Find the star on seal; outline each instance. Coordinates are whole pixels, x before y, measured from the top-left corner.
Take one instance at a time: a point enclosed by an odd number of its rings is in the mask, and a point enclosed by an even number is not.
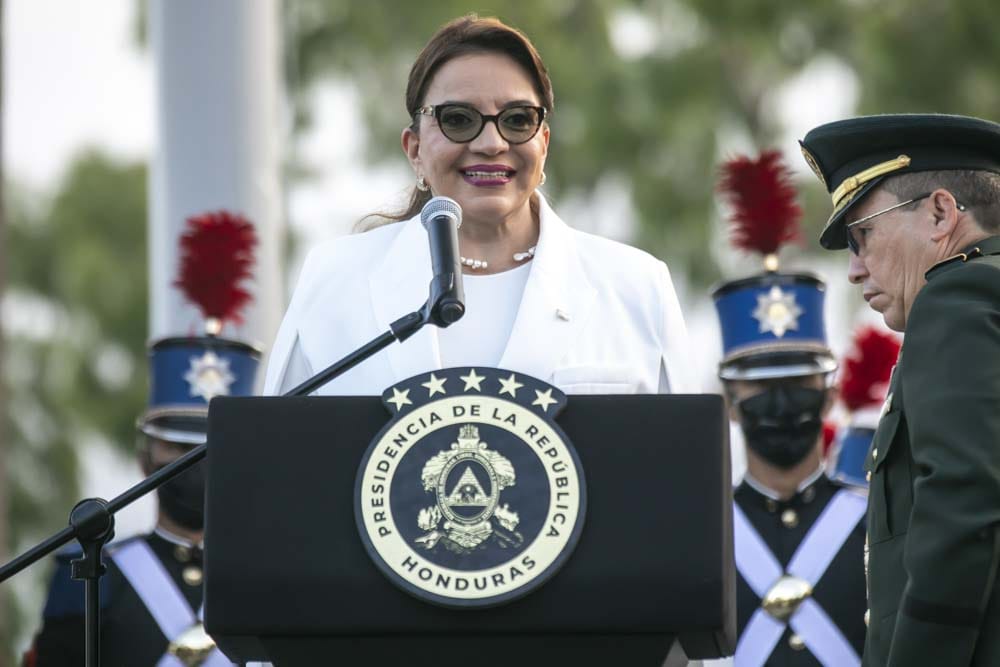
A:
[[[536,405],[541,406],[543,412],[547,412],[549,406],[558,402],[555,398],[552,397],[552,391],[551,388],[543,392],[538,390],[534,390],[537,396],[536,400],[532,402],[532,405]]]
[[[458,376],[465,384],[464,392],[473,389],[478,391],[482,391],[480,384],[486,378],[483,376],[477,375],[475,369],[471,368],[468,374],[463,376]]]
[[[771,332],[780,339],[789,330],[798,330],[798,319],[803,313],[802,309],[796,304],[794,292],[784,293],[778,285],[771,287],[767,294],[758,294],[757,299],[757,306],[753,313],[753,317],[760,323],[759,333]]]
[[[444,387],[446,380],[445,378],[438,378],[431,372],[428,382],[422,383],[421,385],[429,390],[429,396],[432,397],[437,393],[446,394]]]
[[[412,406],[412,401],[408,398],[409,388],[401,391],[393,387],[393,397],[386,400],[396,406],[397,412],[402,409],[403,406],[408,404]]]
[[[501,387],[499,394],[508,393],[512,398],[516,398],[517,389],[521,388],[525,385],[516,381],[515,373],[511,373],[508,379],[500,378],[499,380]]]
[[[213,351],[209,350],[200,357],[191,357],[189,370],[185,373],[184,378],[190,387],[190,396],[202,396],[208,403],[214,396],[224,396],[229,395],[231,386],[236,379],[229,369],[229,360],[218,356]]]

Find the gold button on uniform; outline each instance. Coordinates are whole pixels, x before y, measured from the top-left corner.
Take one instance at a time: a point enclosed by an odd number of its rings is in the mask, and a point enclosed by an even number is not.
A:
[[[767,498],[765,502],[766,509],[770,512],[774,512],[777,511],[777,502],[770,498]]]
[[[181,545],[177,545],[174,549],[174,555],[177,561],[182,562],[186,562],[190,560],[191,556],[191,551],[188,547]]]
[[[793,575],[785,574],[778,579],[765,594],[761,602],[761,608],[777,620],[785,624],[793,616],[804,601],[812,596],[812,586],[806,581]]]
[[[785,527],[790,529],[796,527],[799,522],[799,518],[795,510],[789,508],[783,511],[780,518],[782,523]]]
[[[803,639],[797,634],[793,634],[789,638],[788,644],[793,650],[797,651],[801,651],[805,649],[806,645]]]
[[[182,577],[185,583],[191,586],[200,586],[203,580],[203,573],[200,567],[191,565],[184,568],[182,572]]]
[[[874,448],[872,452],[873,461],[876,460],[877,460],[878,454],[878,449],[876,448]]]
[[[203,625],[199,622],[189,628],[168,645],[167,653],[176,658],[178,662],[186,667],[193,667],[203,665],[216,646],[214,641],[205,631]]]
[[[870,471],[866,473],[866,480],[869,484],[871,481],[871,473]]]
[[[814,487],[809,487],[803,492],[802,497],[803,502],[808,503],[812,502],[815,498],[816,493]]]

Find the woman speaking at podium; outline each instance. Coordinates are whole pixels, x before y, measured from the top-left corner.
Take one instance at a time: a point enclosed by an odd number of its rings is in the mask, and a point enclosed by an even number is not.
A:
[[[465,293],[466,316],[448,328],[425,327],[410,338],[369,359],[317,390],[324,395],[377,395],[401,380],[429,371],[456,366],[498,367],[533,376],[571,394],[682,393],[695,391],[687,367],[689,355],[684,322],[666,265],[643,251],[572,229],[554,212],[538,188],[545,182],[545,162],[552,129],[553,96],[552,83],[537,51],[525,35],[495,19],[470,15],[448,22],[435,33],[412,65],[405,95],[409,124],[402,131],[401,144],[417,180],[407,208],[366,232],[336,239],[310,251],[272,350],[265,383],[265,394],[284,393],[390,328],[389,324],[424,303],[431,274],[427,236],[419,215],[425,203],[438,194],[455,200],[463,211],[458,235]]]

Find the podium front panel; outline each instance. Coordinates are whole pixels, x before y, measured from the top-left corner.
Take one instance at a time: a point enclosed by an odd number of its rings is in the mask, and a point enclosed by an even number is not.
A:
[[[735,639],[735,582],[733,568],[728,428],[724,403],[719,395],[636,395],[632,396],[573,396],[557,421],[577,449],[586,477],[588,493],[587,518],[575,553],[545,586],[512,603],[487,609],[455,610],[427,604],[398,589],[377,569],[363,547],[355,524],[353,494],[358,466],[370,441],[390,417],[378,397],[216,398],[210,408],[205,574],[206,628],[225,646],[226,638],[474,635],[667,634],[690,638],[685,645],[691,658],[725,653]]]

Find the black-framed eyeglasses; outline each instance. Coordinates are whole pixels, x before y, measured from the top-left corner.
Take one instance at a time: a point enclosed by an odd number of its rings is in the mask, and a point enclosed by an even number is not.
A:
[[[931,196],[932,192],[929,192],[893,205],[854,221],[846,225],[846,230],[847,244],[849,248],[855,255],[859,255],[864,242],[864,234],[868,229],[862,229],[857,226],[863,223],[870,221],[875,218],[889,212],[917,202]],[[956,202],[958,210],[965,212],[966,206],[960,203]]]
[[[414,114],[434,116],[443,135],[451,141],[458,143],[469,143],[479,136],[487,122],[493,122],[502,138],[510,144],[522,144],[532,139],[537,133],[546,115],[546,108],[537,106],[514,106],[506,108],[494,115],[485,115],[469,105],[452,103],[448,104],[422,106]]]

